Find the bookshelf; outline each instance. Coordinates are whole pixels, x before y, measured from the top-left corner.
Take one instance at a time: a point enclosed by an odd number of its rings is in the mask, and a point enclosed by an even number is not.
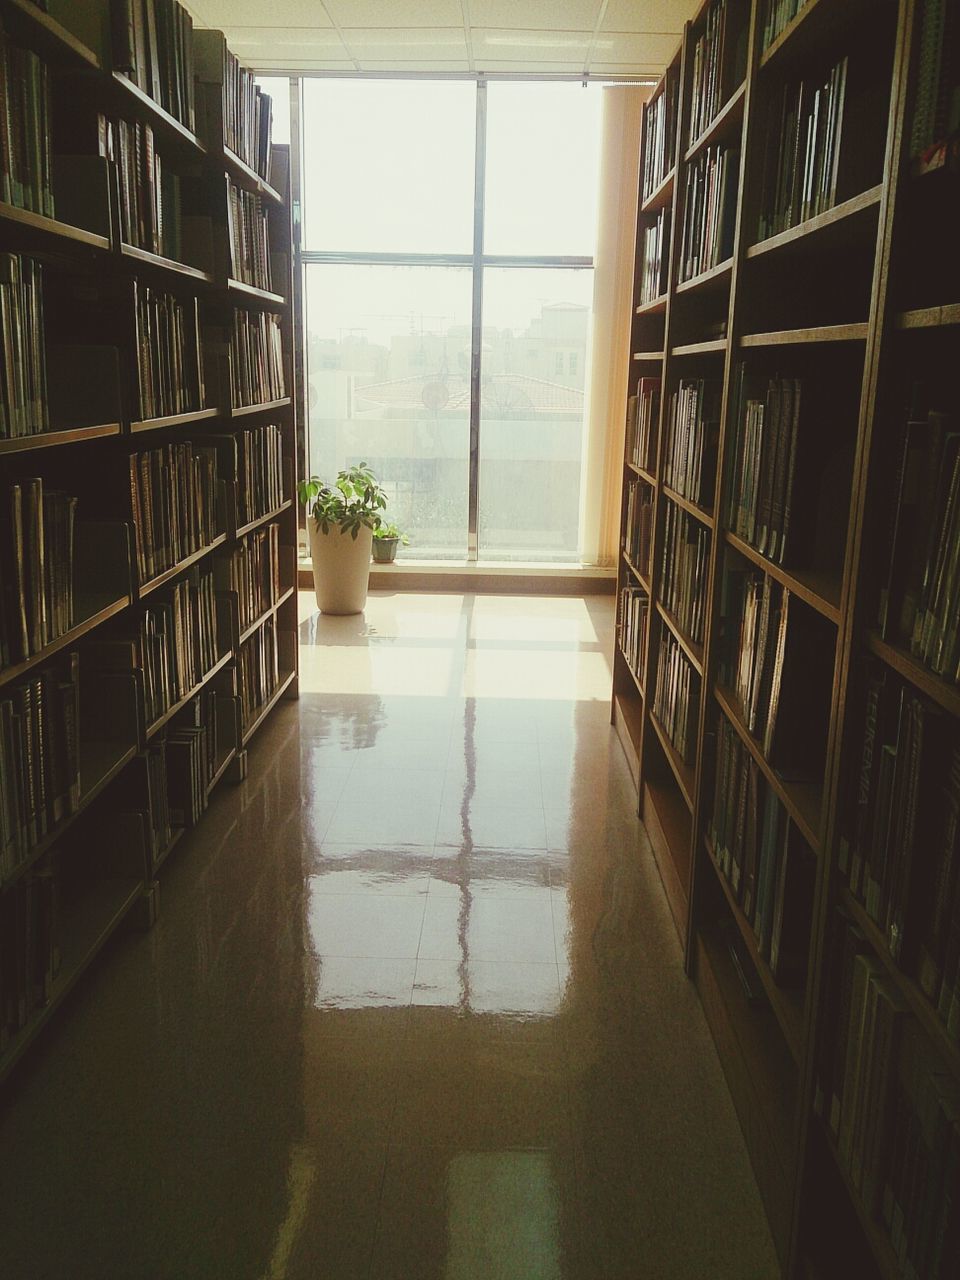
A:
[[[612,710],[689,973],[700,993],[756,1173],[785,1278],[954,1276],[958,1263],[955,1101],[960,1090],[960,685],[960,546],[953,488],[960,486],[955,365],[960,306],[956,237],[960,206],[957,36],[960,5],[901,0],[851,4],[846,0],[704,3],[647,103],[641,135],[636,279],[666,286],[633,314]],[[710,177],[704,157],[737,154],[735,190],[731,159]],[[681,739],[672,716],[678,696],[685,701]],[[647,622],[638,648],[633,620],[638,610]],[[651,263],[650,245],[664,245],[664,261]]]
[[[289,148],[267,145],[269,120],[251,75],[230,57],[221,32],[193,32],[184,11],[168,5],[170,56],[145,65],[143,43],[124,48],[121,28],[142,34],[139,13],[157,19],[151,0],[51,0],[43,9],[29,0],[0,0],[9,86],[28,75],[39,132],[22,112],[14,119],[23,139],[50,137],[46,154],[25,145],[2,178],[0,284],[6,335],[0,391],[0,856],[0,1080],[8,1075],[118,928],[156,919],[158,874],[186,831],[200,823],[216,786],[246,777],[248,747],[279,700],[297,697],[295,370],[290,300],[293,296]],[[254,168],[225,144],[225,73],[241,80],[247,113],[230,135],[257,161]]]

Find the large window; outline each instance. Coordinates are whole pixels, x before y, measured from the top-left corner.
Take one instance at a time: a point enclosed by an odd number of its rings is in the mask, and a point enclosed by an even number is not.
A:
[[[580,467],[587,385],[596,207],[600,90],[567,83],[305,79],[302,92],[303,242],[309,467],[326,479],[357,460],[369,461],[391,494],[389,514],[411,537],[405,555],[416,558],[572,562],[579,558]]]

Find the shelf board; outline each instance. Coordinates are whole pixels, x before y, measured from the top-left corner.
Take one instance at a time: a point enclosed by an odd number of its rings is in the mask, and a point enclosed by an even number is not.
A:
[[[0,687],[16,680],[32,668],[46,662],[56,654],[74,644],[91,631],[129,606],[131,599],[129,594],[104,600],[102,596],[94,602],[86,601],[86,610],[82,609],[82,602],[78,605],[77,612],[84,611],[84,617],[65,633],[36,653],[17,663],[0,669]]]
[[[889,951],[883,932],[868,914],[864,905],[845,887],[838,897],[844,909],[867,939],[886,969],[891,979],[904,996],[913,1015],[921,1025],[956,1080],[960,1080],[960,1045],[951,1038],[933,1006],[913,978],[899,967]]]
[[[100,882],[91,890],[65,915],[61,939],[61,968],[52,984],[48,1002],[33,1012],[24,1027],[16,1033],[0,1057],[0,1079],[6,1077],[55,1012],[83,973],[102,949],[143,893],[143,881],[107,880]]]
[[[101,63],[97,54],[54,18],[29,0],[6,0],[4,20],[10,24],[13,34],[23,37],[43,55],[45,59],[68,67],[101,70]]]
[[[251,405],[232,408],[229,413],[232,418],[238,418],[265,412],[273,412],[290,406],[292,401],[290,396],[267,402],[263,402]]]
[[[868,335],[869,325],[865,322],[858,322],[797,329],[744,334],[740,338],[740,345],[745,348],[786,345],[850,342],[864,342]]]
[[[228,534],[222,533],[212,542],[140,586],[137,595],[141,600],[147,595],[164,585],[179,575],[183,571],[199,561],[226,542]]]
[[[111,246],[109,237],[58,220],[30,210],[23,209],[5,202],[0,202],[0,222],[14,225],[64,241],[97,249],[109,250]]]
[[[643,782],[641,814],[654,854],[682,946],[685,939],[689,906],[692,818],[676,787],[666,781],[661,782],[650,777],[648,770]]]
[[[960,687],[946,680],[918,662],[906,649],[883,640],[877,632],[872,631],[867,634],[867,646],[870,652],[881,659],[928,697],[954,717],[960,718]]]
[[[119,249],[121,257],[149,266],[155,269],[211,285],[216,281],[212,273],[129,244],[121,243]]]
[[[80,741],[80,796],[76,810],[66,816],[43,836],[40,841],[26,852],[26,856],[12,870],[2,882],[0,889],[4,890],[16,881],[52,847],[79,816],[130,761],[137,753],[137,744]]]
[[[270,307],[287,307],[287,301],[283,296],[231,278],[227,282],[226,286],[228,294],[239,294],[242,298],[258,301]]]
[[[711,145],[719,139],[726,139],[735,132],[734,126],[742,125],[746,86],[747,82],[743,81],[698,137],[688,148],[684,156],[684,163],[689,165],[701,150]]]
[[[635,787],[640,786],[640,756],[641,750],[643,705],[642,700],[635,696],[627,697],[624,692],[617,690],[613,696],[613,707],[612,722],[623,747],[624,753]],[[628,691],[633,696],[633,688]]]
[[[665,484],[661,486],[663,494],[679,507],[692,516],[708,528],[713,529],[715,524],[714,516],[710,513],[680,494]]]
[[[794,246],[813,247],[820,244],[824,239],[835,237],[838,231],[856,230],[856,221],[860,215],[871,216],[878,210],[883,192],[883,184],[878,184],[841,203],[790,228],[752,244],[747,248],[745,256],[751,259]],[[835,229],[828,238],[831,227]],[[855,223],[851,229],[851,219]]]
[[[642,203],[640,209],[640,214],[646,214],[658,211],[670,202],[673,193],[676,170],[675,165],[665,176],[661,182]]]
[[[248,725],[242,730],[242,746],[246,747],[267,717],[282,697],[296,676],[296,671],[281,672],[279,682],[276,688],[264,704],[256,713]]]
[[[710,840],[704,839],[709,861],[716,875],[747,950],[760,978],[766,995],[794,1062],[800,1064],[803,1039],[803,1005],[801,996],[778,985],[766,960],[761,955],[754,930],[743,911],[729,882],[721,869]]]
[[[249,522],[237,528],[234,532],[233,537],[238,538],[276,518],[292,506],[292,499],[288,498],[277,508],[261,516],[255,518]]]
[[[283,196],[238,155],[224,144],[222,151],[222,159],[225,167],[234,178],[243,178],[245,186],[250,188],[263,197],[279,205],[283,204]]]
[[[121,433],[121,424],[117,422],[81,428],[48,431],[10,438],[0,439],[0,454],[13,453],[75,443],[117,435]]]
[[[760,745],[750,732],[743,721],[736,695],[724,686],[718,685],[714,689],[716,701],[763,774],[768,784],[778,797],[814,854],[819,855],[820,848],[819,831],[823,791],[821,786],[811,782],[788,782],[779,776],[763,754]]]
[[[650,596],[651,588],[649,577],[640,570],[639,568],[623,550],[620,555],[630,571],[636,578],[640,586],[644,588]]]
[[[859,1223],[875,1259],[881,1280],[900,1280],[903,1273],[891,1243],[879,1225],[868,1213],[858,1190],[852,1182],[848,1171],[841,1158],[836,1142],[823,1119],[819,1116],[818,1123],[821,1135],[841,1178]]]
[[[671,348],[671,356],[676,357],[693,356],[717,353],[722,354],[726,352],[728,344],[726,337],[698,342],[678,345]]]
[[[836,576],[826,572],[813,570],[787,569],[770,560],[741,538],[728,530],[724,535],[726,543],[744,557],[752,562],[774,579],[835,625],[839,625],[840,613],[840,583]]]
[[[121,98],[121,110],[135,109],[149,124],[158,129],[171,141],[195,155],[207,155],[207,149],[196,134],[191,131],[124,74],[115,70],[110,75],[115,92]]]
[[[652,486],[656,486],[656,479],[653,473],[630,461],[626,461],[625,466],[632,472]]]
[[[147,729],[144,740],[148,741],[198,694],[234,657],[233,651],[228,649],[191,689],[159,716]]]
[[[894,323],[898,329],[908,330],[960,326],[960,303],[951,303],[933,307],[902,311],[895,314]]]
[[[225,775],[229,767],[236,757],[238,748],[232,746],[220,754],[212,777],[206,788],[206,794],[208,799],[216,787]]]
[[[182,826],[172,828],[171,837],[166,846],[158,856],[152,870],[154,875],[159,871],[161,867],[186,832],[186,828]]]
[[[667,304],[667,295],[663,294],[649,302],[637,306],[634,313],[639,316],[648,316],[665,313]]]
[[[665,353],[661,350],[659,351],[651,351],[637,352],[633,353],[632,360],[640,362],[661,362]]]
[[[661,602],[657,600],[656,609],[691,663],[702,679],[703,673],[703,647],[690,639],[682,629],[678,620]]]
[[[695,772],[693,766],[685,763],[671,741],[656,715],[651,710],[649,718],[662,747],[687,809],[692,813],[694,805],[693,799],[695,787]]]
[[[131,422],[128,429],[132,433],[140,433],[176,427],[214,418],[219,415],[219,409],[211,408]]]
[[[718,289],[728,283],[732,274],[733,258],[728,258],[715,266],[689,279],[677,284],[675,292],[678,296],[700,290],[705,291],[712,289]]]
[[[637,673],[632,666],[618,638],[617,642],[617,649],[632,680],[641,699],[645,697],[643,686]]]

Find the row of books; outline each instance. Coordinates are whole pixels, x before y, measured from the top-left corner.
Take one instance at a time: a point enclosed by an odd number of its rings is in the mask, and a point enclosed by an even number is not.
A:
[[[245,190],[228,180],[227,220],[230,255],[229,276],[242,282],[268,291],[272,290],[272,279],[267,209],[263,200],[259,195]]]
[[[0,1053],[27,1023],[31,1015],[49,1001],[53,984],[61,965],[58,853],[51,851],[14,885],[0,895]]]
[[[14,684],[0,696],[0,882],[12,873],[30,852],[59,821],[76,810],[80,796],[79,689],[79,655],[72,652]]]
[[[933,410],[925,413],[914,406],[909,415],[897,479],[888,571],[881,591],[879,620],[882,634],[909,646],[911,652],[931,669],[953,681],[960,679],[960,462],[960,437],[956,415]]]
[[[168,847],[175,829],[195,827],[208,805],[209,790],[225,745],[221,740],[218,709],[225,696],[212,688],[202,690],[184,706],[162,736],[151,742],[125,772],[124,779],[128,786],[127,799],[148,815],[151,832],[151,863],[154,868]]]
[[[272,615],[241,647],[238,658],[239,690],[242,724],[245,729],[254,718],[257,712],[269,699],[279,684],[280,679],[277,625],[276,615]]]
[[[209,212],[209,199],[200,179],[183,176],[164,161],[156,144],[153,129],[145,123],[120,120],[114,123],[100,116],[101,143],[107,156],[116,163],[118,176],[120,237],[123,243],[189,265],[209,268],[213,258],[213,221]]]
[[[255,73],[241,65],[236,57],[217,38],[219,33],[202,33],[198,51],[201,62],[199,76],[222,84],[222,109],[224,144],[262,178],[270,180],[272,118],[272,99],[255,83]]]
[[[229,552],[217,556],[215,562],[216,587],[220,591],[234,592],[239,598],[239,618],[241,630],[248,628],[267,610],[276,604],[281,592],[280,571],[280,526],[275,522],[244,536]]]
[[[0,625],[0,669],[35,655],[74,626],[74,535],[77,498],[45,487],[42,478],[31,477],[9,484],[0,521],[0,583],[2,590]]]
[[[645,107],[643,127],[643,170],[641,176],[641,199],[646,200],[663,181],[673,166],[676,148],[679,96],[679,76],[671,69],[667,73],[663,91]]]
[[[767,961],[775,981],[782,986],[803,987],[806,979],[817,862],[732,725],[722,715],[717,724],[713,807],[707,830],[716,862],[755,935],[758,953]]]
[[[691,764],[695,753],[700,693],[700,677],[689,662],[679,644],[667,628],[662,628],[655,691],[652,706],[653,713],[681,758],[687,764]]]
[[[655,465],[656,439],[660,410],[661,378],[641,378],[638,383],[636,393],[629,397],[627,431],[628,450],[627,456],[634,465],[652,471]]]
[[[642,683],[643,679],[646,637],[649,624],[650,604],[649,595],[640,587],[626,587],[621,591],[619,633],[621,649],[630,668],[638,680]]]
[[[141,585],[211,544],[222,531],[222,481],[219,476],[216,444],[187,441],[167,444],[130,456],[130,480],[137,566]]]
[[[625,507],[623,548],[628,558],[639,571],[649,576],[651,563],[654,505],[654,490],[643,481],[635,480],[629,485]]]
[[[195,100],[193,42],[193,21],[186,9],[174,0],[111,0],[113,68],[124,73],[144,92],[191,131],[195,129]]]
[[[694,46],[691,79],[691,95],[689,135],[691,142],[695,141],[714,118],[722,106],[722,74],[728,10],[727,0],[712,0],[703,17],[703,26]]]
[[[139,621],[138,649],[144,672],[147,725],[151,725],[199,683],[220,658],[213,569],[202,571],[195,565],[183,578],[160,593],[141,614]]]
[[[50,217],[55,217],[51,148],[52,109],[49,69],[35,52],[13,45],[0,28],[0,198],[5,203]]]
[[[848,62],[846,56],[832,68],[825,82],[817,84],[807,80],[784,83],[777,101],[771,103],[768,119],[760,197],[759,240],[777,234],[832,207],[836,203]]]
[[[237,526],[241,527],[278,509],[284,500],[282,431],[279,425],[269,423],[238,432],[233,438],[233,472],[236,476],[236,508]]]
[[[816,1104],[835,1141],[841,1161],[868,1217],[879,1224],[888,1238],[900,1275],[942,1280],[955,1275],[960,1226],[956,1211],[960,1150],[955,1079],[939,1059],[894,984],[854,924],[841,917],[834,944],[835,980],[828,994],[828,1025],[835,1027],[835,1038],[826,1041],[818,1072]]]
[[[682,496],[708,510],[713,509],[716,477],[716,463],[722,384],[717,379],[681,379],[669,402],[665,427],[665,437],[661,453],[661,477],[664,483]]]
[[[955,0],[921,0],[916,61],[916,81],[909,137],[909,150],[912,157],[920,156],[932,146],[960,132],[960,56],[957,51],[960,40],[960,4]]]
[[[204,391],[197,334],[197,302],[195,298],[186,301],[138,282],[136,294],[138,373],[141,417],[147,419],[198,411],[202,408]]]
[[[641,244],[640,283],[638,305],[643,306],[665,295],[667,291],[669,260],[669,235],[670,229],[669,208],[663,208],[656,215],[653,222],[642,229]]]
[[[0,360],[0,438],[22,437],[49,429],[44,321],[43,268],[39,260],[18,254],[4,253],[0,255],[0,327],[3,339]]]
[[[686,170],[683,223],[678,272],[681,281],[689,280],[717,266],[731,257],[733,250],[739,166],[739,150],[718,145],[705,149]]]
[[[853,893],[882,932],[890,954],[917,982],[946,1025],[950,1020],[955,987],[960,979],[960,852],[957,848],[960,813],[960,743],[946,714],[917,694],[882,663],[870,663],[863,707],[862,736],[855,799],[840,846],[839,867]],[[960,1042],[960,1020],[955,1009],[950,1032]]]
[[[674,616],[687,637],[696,644],[702,643],[705,623],[706,577],[709,557],[710,535],[707,529],[668,499],[664,503],[663,548],[660,577],[660,597],[665,608]]]
[[[723,585],[720,681],[735,693],[745,727],[757,739],[768,762],[788,781],[819,781],[823,772],[833,674],[835,636],[820,627],[818,617],[787,589],[753,567],[744,569],[727,564]]]
[[[761,0],[760,22],[761,38],[761,48],[766,49],[779,35],[807,3],[807,0]]]
[[[235,309],[230,345],[231,363],[231,392],[233,405],[238,407],[268,402],[286,397],[280,318],[275,314]]]
[[[728,517],[731,530],[770,559],[782,564],[788,559],[787,549],[793,550],[790,533],[799,427],[802,383],[799,378],[748,376],[745,363],[740,363],[735,376],[734,432],[730,478]]]

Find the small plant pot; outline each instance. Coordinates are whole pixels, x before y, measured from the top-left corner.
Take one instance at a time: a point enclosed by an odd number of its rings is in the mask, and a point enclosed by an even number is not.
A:
[[[381,564],[393,563],[397,554],[399,543],[399,538],[373,538],[373,556],[374,562]]]

